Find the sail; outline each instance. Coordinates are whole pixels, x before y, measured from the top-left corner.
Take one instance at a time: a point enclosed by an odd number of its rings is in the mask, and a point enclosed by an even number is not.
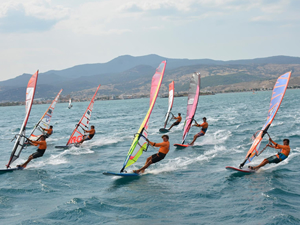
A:
[[[42,130],[44,129],[48,129],[49,127],[52,116],[57,102],[60,95],[62,91],[62,88],[60,91],[52,102],[51,104],[45,112],[38,122],[34,127],[29,137],[29,139],[34,141],[38,139],[41,136],[39,135],[43,135],[46,133]]]
[[[123,172],[125,168],[126,168],[136,162],[141,155],[142,155],[143,151],[147,150],[147,143],[145,139],[147,137],[148,123],[152,110],[154,106],[160,89],[161,83],[163,79],[164,74],[166,65],[166,61],[163,61],[156,70],[156,71],[152,79],[151,89],[150,94],[150,105],[147,113],[137,133],[134,138],[123,165],[121,172]]]
[[[168,112],[167,112],[164,124],[164,127],[165,129],[169,120],[170,114],[172,109],[174,98],[174,81],[172,81],[169,85],[169,95],[168,108]]]
[[[72,108],[72,103],[71,105],[72,102],[70,97],[69,102],[68,108],[70,108],[68,109]]]
[[[84,135],[84,130],[82,129],[88,129],[88,126],[91,118],[91,114],[93,109],[94,101],[96,95],[100,87],[100,84],[97,88],[95,93],[91,100],[91,101],[85,112],[79,122],[76,126],[70,138],[67,143],[67,145],[79,143],[82,139]]]
[[[25,140],[25,132],[26,126],[30,113],[35,93],[37,80],[38,78],[38,71],[34,74],[33,74],[28,83],[26,91],[25,111],[25,117],[19,133],[20,134],[16,135],[16,139],[10,158],[8,164],[6,165],[8,169],[12,163],[18,158],[22,151],[25,146],[24,144]]]
[[[199,97],[200,93],[200,73],[194,73],[191,78],[190,83],[189,91],[188,92],[188,96],[187,111],[184,129],[183,132],[183,138],[182,143],[183,145],[187,136],[193,121],[194,117],[197,107]]]
[[[292,72],[287,72],[279,77],[276,82],[274,86],[270,103],[267,119],[263,127],[254,140],[246,156],[245,161],[239,166],[242,167],[246,164],[252,161],[252,160],[255,156],[260,154],[262,150],[260,150],[260,144],[264,136],[265,135],[274,119],[277,112],[280,106],[284,96],[290,79],[291,73]]]

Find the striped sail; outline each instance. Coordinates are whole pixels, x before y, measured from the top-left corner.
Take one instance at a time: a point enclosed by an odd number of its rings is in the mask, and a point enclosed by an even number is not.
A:
[[[89,105],[86,110],[79,122],[76,126],[71,135],[67,143],[67,146],[73,144],[79,143],[82,139],[84,135],[84,130],[82,129],[87,129],[89,128],[89,124],[91,117],[92,109],[93,111],[94,100],[98,91],[100,87],[100,85],[99,85],[96,90],[91,100]]]
[[[266,122],[259,133],[258,134],[253,142],[251,147],[246,155],[245,161],[240,165],[241,168],[246,164],[252,161],[255,156],[260,154],[260,144],[264,136],[265,135],[274,119],[283,99],[290,79],[291,73],[292,72],[287,72],[279,77],[276,82],[274,86],[271,99],[267,118]]]
[[[123,172],[125,168],[135,163],[142,154],[145,149],[146,151],[147,145],[147,141],[146,143],[145,139],[147,136],[148,123],[152,110],[154,106],[160,89],[161,83],[163,79],[164,74],[166,65],[166,61],[163,61],[156,70],[156,72],[153,77],[152,80],[150,95],[150,106],[146,115],[139,129],[137,134],[136,134],[129,150],[126,158],[122,167],[121,172]]]
[[[16,139],[10,158],[8,163],[6,166],[8,169],[12,163],[18,158],[22,151],[25,146],[24,144],[25,140],[25,132],[27,121],[28,121],[35,93],[37,80],[38,78],[38,71],[34,74],[33,74],[28,83],[26,91],[25,113],[25,117],[19,133],[20,134],[16,135]]]
[[[46,133],[42,130],[44,129],[48,129],[49,127],[52,116],[57,102],[60,95],[62,91],[62,88],[50,105],[41,118],[38,122],[34,127],[29,137],[29,139],[34,141],[38,139],[41,136],[39,135],[43,135]]]

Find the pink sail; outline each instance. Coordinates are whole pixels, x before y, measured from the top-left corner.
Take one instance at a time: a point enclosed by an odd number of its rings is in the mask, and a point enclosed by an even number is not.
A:
[[[28,83],[26,91],[25,114],[26,112],[25,118],[21,127],[20,131],[18,135],[16,135],[16,139],[10,158],[8,163],[6,166],[8,169],[12,163],[18,158],[22,151],[25,146],[24,144],[25,140],[25,130],[32,106],[33,101],[36,89],[36,85],[38,77],[38,71],[34,74],[33,74]]]
[[[197,107],[199,97],[200,93],[200,73],[194,73],[191,78],[190,83],[189,91],[188,92],[188,96],[187,111],[184,129],[183,134],[183,138],[182,143],[183,145],[187,136],[191,126],[194,119],[194,117]]]

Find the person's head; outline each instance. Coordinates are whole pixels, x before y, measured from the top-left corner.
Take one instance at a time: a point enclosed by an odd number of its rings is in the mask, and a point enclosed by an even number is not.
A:
[[[165,142],[169,140],[169,136],[167,135],[162,135],[163,142],[164,140]]]
[[[53,126],[51,124],[50,129],[53,129]]]
[[[181,113],[178,113],[178,116],[181,116]]]
[[[203,117],[203,121],[206,122],[206,117]]]
[[[289,139],[284,139],[283,142],[284,145],[289,145],[289,141],[290,143]]]
[[[93,125],[92,124],[91,129],[95,129],[95,126]]]
[[[43,141],[46,139],[45,136],[46,135],[41,135],[40,140]]]

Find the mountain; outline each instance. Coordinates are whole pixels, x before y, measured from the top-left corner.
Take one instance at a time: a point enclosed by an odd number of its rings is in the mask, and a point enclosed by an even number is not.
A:
[[[60,89],[64,88],[63,95],[72,94],[70,95],[80,97],[84,95],[84,90],[89,90],[95,88],[101,83],[99,95],[109,95],[132,94],[148,95],[152,77],[155,72],[155,68],[166,58],[154,54],[143,56],[135,57],[127,55],[120,56],[106,63],[101,63],[80,65],[62,70],[53,70],[39,74],[36,98],[53,98]],[[300,57],[278,56],[253,59],[224,61],[207,59],[197,59],[193,60],[187,59],[167,59],[167,64],[165,77],[162,86],[162,92],[167,91],[168,83],[175,80],[175,91],[186,91],[188,86],[190,74],[196,71],[201,72],[201,88],[209,88],[220,85],[231,85],[237,83],[249,82],[266,80],[275,78],[287,71],[294,70],[293,76],[300,76]],[[23,74],[15,78],[0,82],[0,102],[9,101],[24,101],[25,89],[31,74]]]

